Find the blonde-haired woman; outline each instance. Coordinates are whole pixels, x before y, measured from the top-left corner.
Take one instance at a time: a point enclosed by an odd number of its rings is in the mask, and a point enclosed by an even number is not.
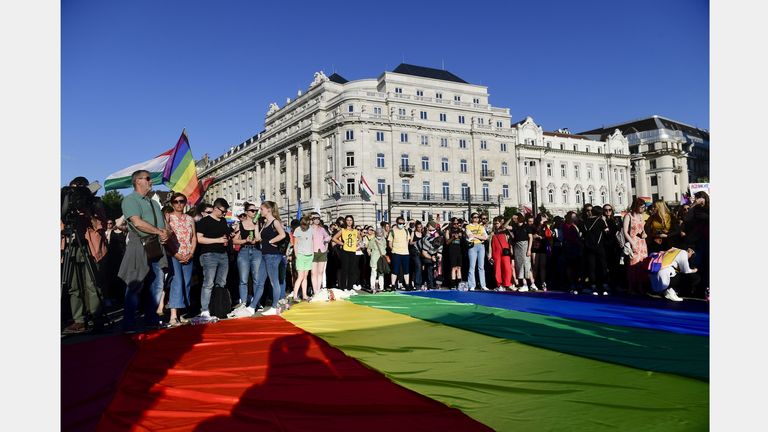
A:
[[[647,244],[649,253],[654,252],[666,251],[671,247],[669,237],[669,235],[674,225],[673,215],[663,200],[658,200],[652,205],[651,215],[646,222],[645,228],[650,240]]]

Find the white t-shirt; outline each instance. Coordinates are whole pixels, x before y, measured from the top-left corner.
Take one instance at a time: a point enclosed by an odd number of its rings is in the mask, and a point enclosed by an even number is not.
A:
[[[675,276],[679,272],[687,274],[693,272],[689,265],[688,254],[686,250],[681,250],[675,258],[672,264],[667,267],[663,268],[656,273],[651,275],[650,279],[651,279],[652,290],[657,293],[663,292],[669,288],[671,278]]]
[[[313,244],[312,229],[302,230],[300,227],[294,230],[293,234],[295,241],[295,245],[294,245],[296,254],[301,255],[309,255],[313,254]]]

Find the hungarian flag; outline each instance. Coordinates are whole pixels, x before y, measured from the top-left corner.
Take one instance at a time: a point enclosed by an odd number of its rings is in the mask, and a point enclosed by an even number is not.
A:
[[[369,201],[376,195],[372,189],[365,180],[363,175],[361,174],[359,185],[360,193],[362,199]]]
[[[133,188],[131,177],[133,172],[140,170],[144,170],[150,173],[151,180],[153,185],[158,185],[163,184],[163,172],[174,149],[171,149],[149,160],[135,164],[120,170],[108,176],[105,181],[104,187],[105,191],[122,189]]]

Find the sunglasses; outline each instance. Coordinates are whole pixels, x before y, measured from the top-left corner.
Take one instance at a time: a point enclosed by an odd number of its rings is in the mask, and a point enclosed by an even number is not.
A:
[[[177,204],[182,204],[186,203],[186,200],[184,199],[175,199],[177,200],[173,200],[172,203]]]
[[[213,210],[209,210],[207,211],[203,212],[206,214],[212,214]]]
[[[227,209],[219,208],[215,208],[218,210],[223,213],[226,213],[227,211]]]
[[[254,213],[258,210],[255,209],[250,209],[246,210],[247,212]]]

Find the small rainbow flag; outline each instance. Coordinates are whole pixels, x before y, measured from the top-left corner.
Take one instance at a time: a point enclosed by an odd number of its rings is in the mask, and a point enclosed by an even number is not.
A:
[[[163,181],[171,190],[183,193],[187,198],[189,205],[196,205],[202,196],[202,186],[197,177],[195,161],[192,155],[185,129],[184,129],[166,164],[163,174]]]

